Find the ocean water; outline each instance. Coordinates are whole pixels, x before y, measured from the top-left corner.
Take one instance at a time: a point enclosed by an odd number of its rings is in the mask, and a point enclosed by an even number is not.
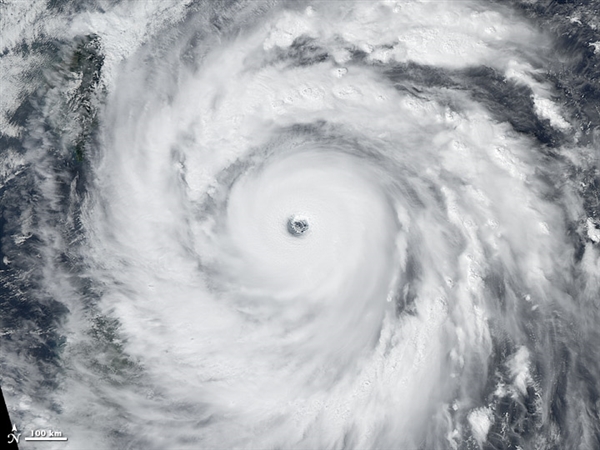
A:
[[[600,2],[505,1],[291,2],[261,1],[9,1],[0,2],[0,384],[23,448],[74,449],[577,449],[600,449],[600,70]],[[57,432],[68,441],[23,441],[37,431]]]

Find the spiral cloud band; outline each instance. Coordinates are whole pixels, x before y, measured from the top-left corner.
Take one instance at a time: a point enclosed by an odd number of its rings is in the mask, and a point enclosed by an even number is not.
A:
[[[3,43],[2,204],[4,209],[1,382],[13,418],[25,430],[61,428],[70,439],[43,448],[462,449],[592,449],[600,447],[600,296],[598,192],[598,111],[584,99],[600,89],[557,70],[559,64],[575,63],[577,51],[596,55],[594,43],[574,40],[569,56],[556,34],[558,19],[524,2],[408,1],[394,2],[94,2],[52,5],[37,0],[29,10],[17,2],[2,6],[17,19],[2,22]],[[588,9],[574,10],[564,26],[596,29]]]

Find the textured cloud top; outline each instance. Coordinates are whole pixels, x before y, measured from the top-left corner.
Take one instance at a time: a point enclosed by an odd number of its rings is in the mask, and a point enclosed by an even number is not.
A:
[[[600,121],[583,93],[599,92],[557,69],[561,61],[594,55],[595,47],[580,36],[569,55],[557,32],[557,18],[530,5],[462,2],[239,2],[204,4],[185,2],[34,2],[29,10],[17,2],[1,6],[15,19],[2,21],[2,152],[3,262],[1,383],[14,420],[24,429],[60,428],[70,438],[55,448],[283,448],[362,449],[592,448],[600,443],[598,344],[599,290],[597,129]],[[567,26],[595,29],[585,10],[572,9],[582,17]]]

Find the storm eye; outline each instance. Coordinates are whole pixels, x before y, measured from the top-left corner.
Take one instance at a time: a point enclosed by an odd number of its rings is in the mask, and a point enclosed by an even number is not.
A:
[[[306,218],[300,216],[294,215],[288,219],[287,225],[287,229],[290,234],[294,236],[300,236],[306,233],[309,229],[309,224]]]

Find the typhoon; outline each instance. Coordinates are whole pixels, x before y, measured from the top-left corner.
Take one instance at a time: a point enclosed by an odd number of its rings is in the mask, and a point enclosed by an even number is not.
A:
[[[1,207],[0,320],[0,382],[12,421],[22,430],[60,430],[68,441],[20,444],[29,449],[323,449],[474,450],[479,449],[600,450],[600,76],[600,4],[591,0],[578,6],[547,1],[225,1],[9,0],[0,3],[0,203]]]

